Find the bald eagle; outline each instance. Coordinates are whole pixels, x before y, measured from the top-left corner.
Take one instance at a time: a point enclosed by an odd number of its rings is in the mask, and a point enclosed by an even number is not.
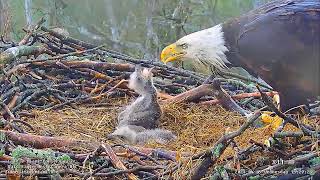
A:
[[[245,69],[252,75],[257,77],[261,77],[279,93],[281,98],[281,106],[283,110],[299,105],[308,103],[307,99],[312,100],[316,98],[320,93],[320,0],[279,0],[268,3],[237,18],[232,19],[213,27],[189,34],[176,41],[176,42],[164,48],[161,54],[161,61],[165,63],[176,61],[191,61],[197,66],[202,68],[204,67],[211,71],[226,69],[230,67],[241,67]]]

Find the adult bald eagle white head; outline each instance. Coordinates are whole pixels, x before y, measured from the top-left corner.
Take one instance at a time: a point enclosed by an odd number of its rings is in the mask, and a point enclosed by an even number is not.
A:
[[[226,68],[230,66],[239,66],[244,68],[251,74],[255,76],[259,76],[280,93],[282,109],[287,109],[294,106],[307,103],[307,99],[313,99],[320,94],[320,0],[278,0],[266,4],[238,18],[233,19],[219,25],[190,34],[183,37],[174,43],[164,48],[161,54],[161,61],[165,63],[175,61],[192,61],[197,66],[201,68],[205,67],[209,70],[220,69]]]
[[[161,58],[165,63],[177,60],[179,59],[184,60],[192,60],[199,66],[204,65],[208,66],[211,65],[219,69],[228,67],[226,65],[226,63],[230,64],[226,57],[225,52],[228,51],[227,47],[225,46],[225,42],[221,24],[211,27],[211,28],[196,32],[190,34],[185,36],[180,39],[175,43],[168,46],[163,50],[161,54]]]

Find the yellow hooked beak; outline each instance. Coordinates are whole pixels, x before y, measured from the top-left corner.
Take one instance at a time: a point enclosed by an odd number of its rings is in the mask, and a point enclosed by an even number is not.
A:
[[[160,58],[162,62],[166,64],[166,63],[178,60],[179,59],[185,55],[187,53],[179,46],[178,46],[174,43],[166,47],[162,50]]]

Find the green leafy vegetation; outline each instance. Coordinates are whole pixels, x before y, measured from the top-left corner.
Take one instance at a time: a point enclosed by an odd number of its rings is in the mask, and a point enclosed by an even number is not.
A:
[[[213,152],[214,156],[219,157],[221,153],[222,147],[223,149],[223,144],[219,143],[221,144],[219,144],[214,148]]]
[[[310,165],[312,166],[316,166],[320,165],[320,157],[316,157],[310,160],[309,161]]]
[[[22,162],[29,158],[29,161],[34,161],[39,164],[40,164],[44,167],[42,168],[37,170],[40,171],[46,171],[46,173],[55,173],[58,169],[68,168],[72,166],[72,164],[76,164],[76,162],[72,160],[69,156],[64,154],[56,156],[54,152],[50,149],[46,150],[39,150],[27,148],[20,146],[19,146],[13,150],[11,154],[12,158],[12,166],[13,170],[18,171],[23,171],[34,170],[31,164],[26,167],[25,167]]]

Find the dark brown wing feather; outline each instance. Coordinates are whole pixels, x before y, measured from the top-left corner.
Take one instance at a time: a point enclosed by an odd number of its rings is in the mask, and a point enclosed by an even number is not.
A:
[[[223,28],[228,47],[230,51],[227,55],[229,61],[234,64],[246,68],[252,73],[260,76],[281,93],[282,103],[284,109],[301,104],[306,103],[306,98],[314,98],[320,94],[320,0],[282,0],[269,3],[237,19],[230,20],[224,24]]]

